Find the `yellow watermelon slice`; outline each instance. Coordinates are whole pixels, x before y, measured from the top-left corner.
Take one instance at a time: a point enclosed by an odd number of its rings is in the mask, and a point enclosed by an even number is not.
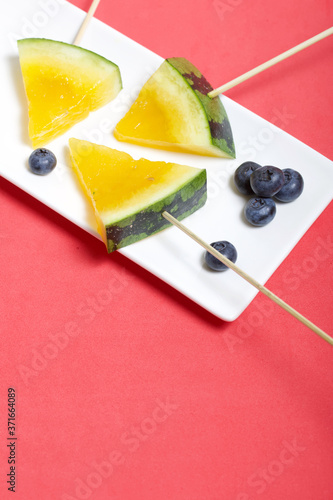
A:
[[[116,97],[122,87],[120,72],[118,66],[101,56],[83,48],[53,40],[33,38],[18,40],[19,57],[29,108],[29,134],[34,148],[42,146],[46,144],[62,134],[75,124],[88,116],[90,112],[98,109]]]
[[[142,88],[137,98],[125,116],[119,122],[114,131],[114,135],[118,140],[151,147],[203,155],[231,158],[235,158],[235,149],[232,131],[226,111],[219,97],[211,98],[207,95],[213,88],[206,79],[194,65],[184,58],[171,58],[164,61]]]
[[[69,142],[72,164],[85,192],[95,211],[99,231],[106,245],[108,253],[140,240],[161,230],[170,225],[161,215],[165,209],[178,219],[183,219],[203,206],[207,199],[206,176],[206,170],[173,163],[167,163],[160,161],[151,161],[144,159],[135,160],[126,153],[89,142],[72,138]]]

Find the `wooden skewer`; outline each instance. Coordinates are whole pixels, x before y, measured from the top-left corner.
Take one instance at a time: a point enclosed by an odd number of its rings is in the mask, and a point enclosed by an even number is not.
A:
[[[213,98],[231,88],[272,66],[281,61],[291,56],[330,35],[333,34],[333,27],[332,27],[294,47],[281,54],[262,64],[240,76],[214,90],[210,91],[207,95],[212,98]]]
[[[199,244],[206,250],[252,285],[277,304],[326,341],[331,345],[333,345],[333,338],[311,322],[281,299],[246,273],[231,261],[225,257],[220,253],[185,226],[170,214],[165,211],[162,214],[163,217],[190,237]]]
[[[93,0],[91,5],[81,26],[74,41],[74,45],[79,45],[84,33],[98,6],[100,2],[100,0]]]

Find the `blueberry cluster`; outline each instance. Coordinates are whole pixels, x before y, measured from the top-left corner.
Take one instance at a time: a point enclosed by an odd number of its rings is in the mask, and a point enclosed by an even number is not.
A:
[[[255,226],[263,226],[272,221],[276,214],[276,204],[273,197],[277,200],[283,202],[291,202],[297,199],[303,191],[304,183],[301,173],[289,168],[282,170],[274,166],[262,166],[254,162],[249,161],[240,165],[236,170],[234,176],[234,182],[239,192],[244,195],[250,195],[252,196],[245,205],[244,212],[245,217],[248,222]]]

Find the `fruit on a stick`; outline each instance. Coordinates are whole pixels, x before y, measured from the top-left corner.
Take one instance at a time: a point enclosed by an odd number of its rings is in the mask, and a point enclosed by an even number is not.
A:
[[[206,170],[173,163],[167,163],[160,161],[151,161],[144,159],[135,160],[126,153],[89,142],[72,138],[69,142],[71,158],[74,169],[86,194],[94,208],[99,231],[109,252],[133,243],[166,228],[170,223],[163,218],[162,213],[164,209],[180,220],[188,216],[203,206],[207,198],[206,177]]]
[[[53,40],[34,38],[18,40],[19,57],[29,108],[29,136],[34,148],[43,146],[66,131],[75,124],[88,116],[90,112],[103,106],[116,97],[122,87],[121,76],[117,65],[95,53],[77,46]]]
[[[138,97],[127,113],[116,126],[114,134],[118,140],[166,150],[177,151],[217,157],[235,158],[235,150],[231,126],[225,109],[219,97],[211,98],[206,95],[213,88],[196,67],[184,58],[171,58],[164,61],[142,88]]]

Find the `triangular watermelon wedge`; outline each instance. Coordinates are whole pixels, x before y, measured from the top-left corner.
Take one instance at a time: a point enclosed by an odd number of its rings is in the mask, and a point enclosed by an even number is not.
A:
[[[170,225],[162,215],[163,210],[170,212],[175,218],[182,219],[188,216],[203,206],[207,199],[206,176],[206,170],[173,163],[167,163],[160,161],[151,161],[144,159],[135,160],[126,153],[89,142],[72,138],[69,143],[72,164],[84,191],[95,211],[99,232],[107,247],[108,253],[140,240],[161,230]]]
[[[226,111],[219,97],[211,98],[207,95],[213,88],[206,79],[194,65],[184,58],[171,58],[164,61],[142,88],[136,100],[123,118],[117,125],[114,131],[114,135],[118,140],[150,147],[203,155],[231,158],[235,158],[235,149],[232,131]]]
[[[90,112],[98,109],[116,97],[122,87],[121,77],[118,66],[98,54],[74,45],[47,39],[30,38],[18,40],[19,57],[29,108],[29,136],[35,148],[46,144],[66,131],[75,124],[88,116]]]

